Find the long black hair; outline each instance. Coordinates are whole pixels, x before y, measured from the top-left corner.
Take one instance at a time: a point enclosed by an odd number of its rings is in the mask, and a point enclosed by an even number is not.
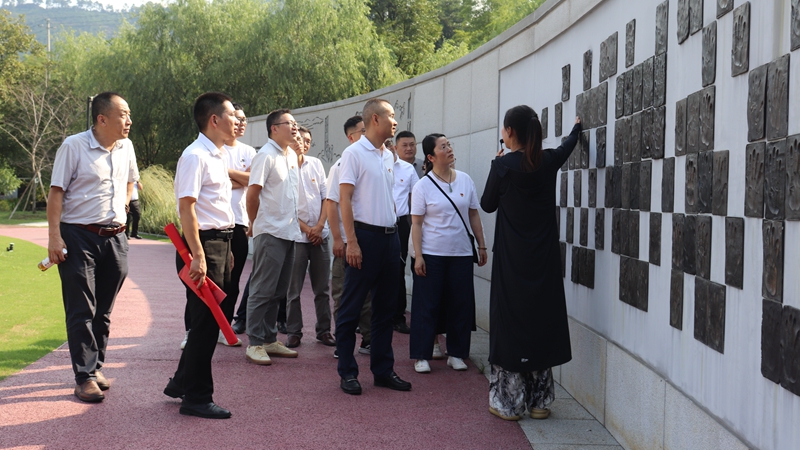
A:
[[[426,136],[425,137],[422,142],[422,146],[424,159],[423,168],[424,173],[428,174],[427,173],[432,170],[433,166],[431,161],[426,157],[435,155],[436,141],[441,137],[445,137],[444,134],[437,133],[433,133]]]
[[[512,128],[516,135],[518,141],[523,147],[523,171],[532,171],[537,170],[541,162],[542,154],[542,128],[537,113],[530,107],[526,105],[519,105],[508,110],[505,115],[503,124],[504,128]]]

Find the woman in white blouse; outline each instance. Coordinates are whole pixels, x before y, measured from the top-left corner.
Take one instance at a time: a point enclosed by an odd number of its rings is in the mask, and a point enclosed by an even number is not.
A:
[[[480,267],[486,263],[487,255],[481,222],[478,211],[479,203],[473,180],[466,173],[453,169],[454,153],[448,140],[443,134],[430,134],[423,139],[422,146],[425,159],[426,176],[416,183],[412,191],[411,210],[412,219],[411,240],[415,256],[411,319],[410,358],[415,360],[415,370],[419,373],[429,373],[436,333],[446,332],[447,365],[456,370],[467,370],[464,360],[469,356],[471,334],[475,321],[475,308],[473,274],[473,235],[477,245],[477,262]]]

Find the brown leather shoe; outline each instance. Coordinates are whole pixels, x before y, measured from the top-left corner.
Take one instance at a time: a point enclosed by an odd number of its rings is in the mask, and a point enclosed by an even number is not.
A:
[[[323,344],[327,346],[332,346],[330,347],[336,346],[336,341],[334,337],[329,332],[323,334],[317,338],[318,341]]]
[[[79,385],[75,387],[74,393],[76,397],[85,402],[93,403],[100,402],[104,399],[104,395],[95,381],[90,379]]]
[[[97,370],[98,371],[95,371],[96,382],[99,388],[103,391],[108,390],[110,387],[110,383],[104,376],[101,371]]]
[[[299,347],[301,342],[301,338],[299,336],[291,335],[293,336],[289,336],[286,345],[286,347],[290,348],[294,348]]]

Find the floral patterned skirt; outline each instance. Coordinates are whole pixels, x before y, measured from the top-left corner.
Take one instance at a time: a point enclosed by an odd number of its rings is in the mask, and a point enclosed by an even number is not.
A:
[[[539,371],[521,373],[508,371],[497,365],[491,364],[489,405],[504,416],[518,416],[533,409],[547,409],[555,397],[554,381],[551,368]]]

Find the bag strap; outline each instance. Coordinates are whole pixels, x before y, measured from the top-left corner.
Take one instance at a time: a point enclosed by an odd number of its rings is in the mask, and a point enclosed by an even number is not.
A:
[[[456,212],[461,220],[468,234],[472,238],[474,238],[467,225],[463,217],[455,204],[452,200],[436,182],[430,175],[429,172],[426,176],[437,188],[448,200],[454,208]]]

